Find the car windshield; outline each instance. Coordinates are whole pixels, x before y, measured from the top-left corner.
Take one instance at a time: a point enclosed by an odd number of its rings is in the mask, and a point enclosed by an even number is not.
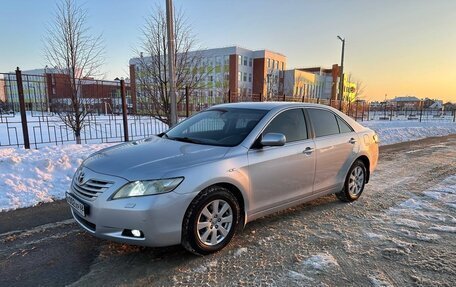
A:
[[[162,135],[162,137],[174,140],[193,143],[221,146],[235,146],[241,143],[267,112],[267,110],[232,108],[216,108],[201,112],[182,122]]]

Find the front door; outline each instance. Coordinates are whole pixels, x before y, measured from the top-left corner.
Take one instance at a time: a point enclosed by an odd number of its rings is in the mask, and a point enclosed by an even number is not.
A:
[[[306,195],[312,194],[315,169],[315,148],[314,141],[308,137],[304,114],[301,108],[296,108],[280,112],[268,125],[262,133],[264,135],[268,133],[279,133],[284,134],[287,140],[285,146],[255,148],[251,149],[248,153],[249,166],[248,170],[251,183],[252,196],[253,198],[251,207],[253,213],[266,210],[297,199]]]

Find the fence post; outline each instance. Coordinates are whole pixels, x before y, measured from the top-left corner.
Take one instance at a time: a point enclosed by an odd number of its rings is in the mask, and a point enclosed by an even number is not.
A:
[[[120,87],[122,106],[123,125],[124,135],[124,140],[125,142],[129,141],[128,127],[127,110],[126,95],[125,82],[122,78],[122,80],[120,80]]]
[[[30,149],[30,144],[28,130],[26,112],[25,101],[24,97],[23,86],[21,70],[17,66],[16,75],[16,79],[18,91],[19,104],[20,110],[22,129],[23,132],[24,146],[25,149]]]
[[[285,103],[286,98],[285,93],[283,95],[283,100]]]
[[[262,92],[260,92],[259,95],[260,102],[264,101],[263,100],[262,96]]]
[[[228,103],[231,103],[231,92],[229,88],[228,93]]]
[[[362,116],[361,121],[363,122],[364,121],[365,107],[365,103],[363,100],[362,109]]]
[[[456,122],[456,108],[453,108],[453,122]]]
[[[421,106],[420,111],[420,117],[419,122],[423,121],[422,120],[423,108],[423,106]]]
[[[185,88],[186,105],[186,116],[188,119],[189,115],[189,90],[187,85]]]

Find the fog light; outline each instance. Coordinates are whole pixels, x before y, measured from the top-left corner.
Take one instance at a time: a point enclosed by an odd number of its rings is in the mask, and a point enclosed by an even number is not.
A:
[[[141,231],[139,230],[131,230],[132,235],[135,237],[141,237]]]
[[[143,232],[139,230],[134,230],[126,229],[122,231],[122,236],[138,238],[144,238],[144,236]]]

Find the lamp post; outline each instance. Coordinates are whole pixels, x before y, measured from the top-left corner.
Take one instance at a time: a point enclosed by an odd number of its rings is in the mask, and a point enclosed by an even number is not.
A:
[[[344,54],[345,40],[346,39],[339,36],[336,37],[342,42],[341,61],[340,75],[339,90],[339,98],[340,102],[339,109],[340,111],[342,108],[341,106],[343,98],[344,79],[344,72],[343,74],[344,66]]]
[[[175,88],[175,66],[174,68],[175,60],[175,51],[174,28],[173,7],[172,0],[167,0],[166,3],[167,30],[168,46],[168,61],[169,65],[168,69],[169,75],[169,83],[170,113],[171,118],[170,121],[170,126],[174,126],[178,122],[177,115],[177,100]]]

